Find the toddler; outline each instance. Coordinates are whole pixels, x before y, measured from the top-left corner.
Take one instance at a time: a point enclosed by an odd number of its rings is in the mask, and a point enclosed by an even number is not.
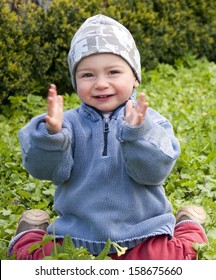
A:
[[[28,249],[33,243],[40,242],[45,233],[55,236],[57,242],[61,242],[66,234],[70,235],[76,247],[85,246],[93,255],[98,255],[104,247],[108,239],[127,249],[124,255],[118,257],[114,248],[110,249],[110,256],[114,259],[196,259],[196,253],[192,245],[193,242],[208,242],[202,226],[205,221],[205,211],[200,207],[192,205],[182,207],[175,218],[172,212],[172,207],[166,196],[162,184],[170,173],[180,153],[179,143],[174,135],[172,126],[167,119],[148,106],[143,93],[136,99],[135,88],[141,83],[141,68],[139,51],[130,32],[122,25],[113,19],[103,15],[96,15],[86,20],[73,37],[68,57],[69,67],[73,86],[82,102],[81,107],[63,112],[63,98],[57,92],[56,86],[52,84],[48,92],[47,113],[34,118],[18,133],[22,150],[23,164],[27,171],[36,178],[43,180],[51,180],[56,186],[54,205],[58,218],[49,225],[49,216],[45,211],[34,209],[25,211],[20,219],[16,234],[11,241],[9,248],[10,254],[16,253],[16,259],[40,259],[44,257],[41,247],[29,254]],[[55,242],[50,241],[44,248],[45,255],[50,255]]]

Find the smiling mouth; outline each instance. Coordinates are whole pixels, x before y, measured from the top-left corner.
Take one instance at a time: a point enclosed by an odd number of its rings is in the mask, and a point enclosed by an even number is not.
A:
[[[114,96],[112,95],[99,95],[94,97],[97,99],[104,99]]]

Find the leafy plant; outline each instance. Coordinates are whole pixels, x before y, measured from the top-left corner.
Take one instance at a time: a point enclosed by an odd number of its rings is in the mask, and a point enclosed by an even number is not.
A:
[[[38,243],[34,243],[29,249],[29,253],[31,253],[35,250],[39,248],[42,248],[42,253],[43,251],[44,256],[43,260],[110,260],[112,259],[108,256],[111,246],[112,246],[116,249],[118,257],[119,256],[120,256],[125,253],[125,252],[127,248],[119,246],[117,243],[113,242],[112,243],[110,239],[108,239],[105,245],[103,250],[101,251],[99,255],[95,256],[90,253],[87,249],[83,247],[77,248],[74,245],[72,240],[70,236],[68,235],[65,236],[62,242],[62,244],[58,243],[57,243],[55,238],[47,234],[45,234],[42,239],[42,241]],[[44,250],[44,246],[51,241],[55,242],[54,243],[54,247],[50,255],[51,256],[45,256]]]
[[[210,242],[212,243],[206,243],[202,244],[194,243],[193,245],[197,253],[197,260],[216,260],[216,239],[215,239]]]
[[[160,63],[156,69],[149,71],[143,69],[141,85],[138,92],[144,91],[150,106],[169,119],[173,125],[175,133],[181,144],[181,154],[172,172],[164,183],[166,193],[173,206],[174,215],[182,205],[189,204],[203,205],[207,213],[205,228],[209,243],[201,245],[194,243],[199,259],[216,259],[216,172],[215,168],[216,164],[216,132],[216,101],[215,97],[216,89],[216,64],[208,62],[205,58],[197,60],[193,55],[188,54],[182,59],[176,60],[174,66]],[[46,100],[36,95],[30,94],[26,97],[18,96],[10,98],[11,105],[1,105],[0,124],[1,133],[0,140],[0,259],[6,258],[7,246],[14,233],[19,218],[22,212],[27,209],[36,208],[48,211],[52,219],[56,218],[53,206],[53,196],[55,188],[50,182],[37,180],[33,178],[23,169],[20,149],[17,134],[20,128],[24,126],[32,117],[46,111]],[[64,94],[65,109],[74,108],[80,104],[79,97],[75,94],[70,95]],[[116,248],[120,251],[124,249]]]

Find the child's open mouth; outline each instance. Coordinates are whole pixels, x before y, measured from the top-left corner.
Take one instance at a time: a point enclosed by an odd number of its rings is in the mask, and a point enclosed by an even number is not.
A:
[[[105,101],[113,97],[115,95],[99,95],[94,97],[98,100]]]

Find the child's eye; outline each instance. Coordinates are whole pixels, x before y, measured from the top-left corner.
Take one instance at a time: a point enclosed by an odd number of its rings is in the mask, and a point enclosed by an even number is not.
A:
[[[117,70],[111,70],[109,73],[110,75],[119,74],[121,72]]]
[[[89,78],[93,76],[93,74],[91,73],[86,73],[82,74],[82,77],[85,78]]]

